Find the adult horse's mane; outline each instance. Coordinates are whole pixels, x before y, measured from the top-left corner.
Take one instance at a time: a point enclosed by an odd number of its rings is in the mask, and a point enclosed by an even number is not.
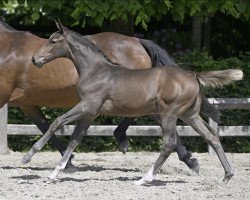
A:
[[[119,65],[119,64],[112,62],[108,57],[102,50],[98,48],[98,46],[91,41],[86,37],[74,31],[68,29],[68,31],[75,37],[73,38],[77,40],[77,41],[85,46],[86,46],[92,50],[94,52],[102,56],[106,59],[106,61],[113,65]]]
[[[17,30],[13,28],[6,23],[1,20],[0,21],[0,28],[2,26],[3,27],[9,31],[17,31]]]

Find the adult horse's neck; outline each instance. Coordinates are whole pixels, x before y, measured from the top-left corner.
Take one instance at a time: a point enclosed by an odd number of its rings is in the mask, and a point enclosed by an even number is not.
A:
[[[4,31],[17,31],[15,29],[10,26],[6,23],[0,20],[0,32],[1,30]]]
[[[98,49],[96,45],[86,38],[74,32],[70,31],[67,37],[68,45],[69,43],[70,50],[69,55],[70,53],[70,58],[74,64],[78,72],[79,76],[86,76],[91,73],[94,72],[98,71],[99,68],[100,70],[100,65],[108,65],[112,66],[116,65],[112,63],[100,49]]]

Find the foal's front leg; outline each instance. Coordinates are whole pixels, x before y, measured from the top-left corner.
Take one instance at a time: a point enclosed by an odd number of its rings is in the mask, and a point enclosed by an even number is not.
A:
[[[35,106],[21,106],[20,108],[22,112],[23,112],[28,116],[30,117],[33,122],[39,129],[44,135],[48,130],[50,126],[49,122],[48,121],[42,112],[39,107]],[[58,149],[61,155],[63,156],[66,150],[66,147],[54,134],[50,139],[49,141],[51,141],[54,147]],[[72,153],[72,155],[68,162],[66,167],[72,171],[73,170],[75,170],[75,166],[71,163],[71,158],[72,160],[74,156]]]
[[[89,117],[85,117],[78,122],[74,131],[70,139],[69,145],[68,145],[67,149],[62,158],[49,178],[52,180],[54,180],[58,175],[61,172],[65,169],[67,163],[70,158],[71,155],[76,147],[81,141],[83,137],[83,136],[87,134],[87,130],[91,124],[97,116],[87,116]]]
[[[37,152],[41,150],[41,149],[44,145],[56,131],[63,127],[63,126],[75,121],[79,120],[81,118],[86,114],[86,110],[84,109],[86,106],[86,102],[82,102],[82,101],[79,103],[73,108],[66,113],[56,119],[51,125],[49,129],[33,146],[27,154],[23,157],[22,162],[24,164],[30,162],[31,159],[33,155]]]

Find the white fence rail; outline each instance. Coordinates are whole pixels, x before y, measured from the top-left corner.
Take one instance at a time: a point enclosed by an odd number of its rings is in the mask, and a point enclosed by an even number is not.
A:
[[[21,125],[7,124],[7,105],[0,110],[0,154],[4,154],[8,151],[7,146],[7,135],[40,135],[41,133],[38,128],[34,125]],[[209,102],[219,107],[219,109],[250,109],[250,98],[210,98]],[[219,126],[213,121],[209,118],[209,124],[214,128],[218,130],[220,136],[250,136],[250,126]],[[162,134],[161,130],[159,126],[130,126],[127,132],[127,136],[161,136]],[[91,126],[88,131],[88,135],[93,136],[112,136],[114,130],[117,126]],[[180,136],[199,136],[191,127],[187,126],[178,126],[177,130]],[[71,135],[74,129],[74,125],[69,125],[60,130],[55,133],[58,135]],[[209,153],[212,154],[212,150],[209,146]]]
[[[8,152],[7,139],[7,118],[8,116],[7,117],[8,110],[7,112],[8,108],[6,104],[4,107],[0,109],[0,154],[6,154]]]

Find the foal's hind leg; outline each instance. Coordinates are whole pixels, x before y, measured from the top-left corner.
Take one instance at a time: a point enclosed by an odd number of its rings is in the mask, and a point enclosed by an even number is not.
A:
[[[219,135],[216,130],[215,130],[211,127],[197,114],[195,114],[191,118],[184,116],[186,117],[182,117],[182,120],[186,122],[189,125],[202,136],[215,151],[219,158],[221,163],[223,166],[225,172],[225,176],[223,180],[226,184],[234,174],[233,170],[229,163],[221,144],[219,139]]]
[[[118,126],[115,130],[114,133],[114,135],[119,146],[119,150],[124,154],[127,152],[129,143],[128,136],[127,138],[126,132],[130,124],[132,124],[135,119],[136,118],[125,118]]]
[[[197,159],[195,158],[191,158],[191,152],[187,151],[186,147],[182,144],[181,140],[177,132],[176,131],[177,140],[177,144],[176,151],[179,158],[179,160],[183,161],[190,169],[198,174],[199,172],[199,164]],[[150,115],[150,119],[151,118],[156,121],[159,125],[161,124],[159,115]]]
[[[170,113],[168,115],[163,117],[161,125],[163,134],[163,143],[162,150],[158,158],[155,163],[149,171],[143,178],[136,182],[137,185],[140,185],[152,182],[155,176],[158,172],[164,163],[171,153],[175,150],[177,146],[177,142],[176,125],[177,117],[173,116],[174,115],[169,115]]]
[[[85,102],[80,102],[73,108],[66,113],[56,119],[51,125],[49,129],[33,146],[27,154],[23,157],[22,162],[23,164],[30,162],[32,156],[37,152],[41,150],[41,149],[44,145],[51,137],[54,133],[65,125],[78,120],[86,114],[82,108],[83,107],[84,108],[87,106],[83,103]]]
[[[49,178],[52,180],[54,180],[61,171],[63,171],[72,153],[78,144],[80,144],[81,140],[82,140],[83,136],[87,134],[87,130],[91,124],[97,116],[88,116],[78,122],[74,131],[70,139],[70,141],[66,151],[62,158]]]

